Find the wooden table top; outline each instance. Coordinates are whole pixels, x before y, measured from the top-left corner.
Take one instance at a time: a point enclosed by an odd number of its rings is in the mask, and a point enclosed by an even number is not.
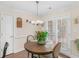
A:
[[[29,43],[25,43],[24,46],[24,47],[28,52],[41,55],[48,54],[53,52],[53,47],[57,44],[50,44],[40,45],[35,42],[27,42]]]

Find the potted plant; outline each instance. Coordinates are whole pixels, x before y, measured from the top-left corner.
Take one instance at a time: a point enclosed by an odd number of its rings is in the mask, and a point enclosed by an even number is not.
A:
[[[75,41],[77,49],[79,50],[79,39],[76,39]]]
[[[37,33],[36,37],[38,45],[39,44],[43,44],[41,45],[45,44],[46,40],[46,39],[48,32],[44,31],[39,31],[35,32]]]

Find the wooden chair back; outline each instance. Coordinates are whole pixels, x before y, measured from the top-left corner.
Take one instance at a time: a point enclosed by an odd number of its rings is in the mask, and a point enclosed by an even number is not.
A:
[[[54,58],[58,58],[60,52],[61,44],[59,41],[54,48],[53,51],[53,56]]]
[[[33,41],[34,39],[35,41],[35,39],[33,35],[28,35],[27,38],[27,42],[31,41],[30,40],[31,37]]]
[[[9,46],[8,42],[6,42],[4,46],[3,54],[2,58],[5,58],[8,46]]]

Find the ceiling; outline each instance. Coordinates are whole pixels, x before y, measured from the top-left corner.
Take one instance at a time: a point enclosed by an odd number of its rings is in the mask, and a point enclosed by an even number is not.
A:
[[[77,1],[39,1],[38,8],[38,12],[39,16],[43,16],[47,14],[48,12],[52,10],[53,11],[67,10],[72,9],[79,8],[79,2]],[[34,15],[36,15],[37,9],[36,10],[37,6],[35,1],[12,1],[14,2],[10,1],[0,1],[0,8],[1,6],[4,7],[10,8],[13,9],[17,10],[15,9],[20,10],[31,13]]]

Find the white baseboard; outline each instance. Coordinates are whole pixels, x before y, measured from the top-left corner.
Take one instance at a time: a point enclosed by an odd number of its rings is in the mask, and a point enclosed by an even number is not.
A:
[[[20,48],[22,49],[15,49],[14,52],[15,53],[19,52],[24,50],[24,48]]]

